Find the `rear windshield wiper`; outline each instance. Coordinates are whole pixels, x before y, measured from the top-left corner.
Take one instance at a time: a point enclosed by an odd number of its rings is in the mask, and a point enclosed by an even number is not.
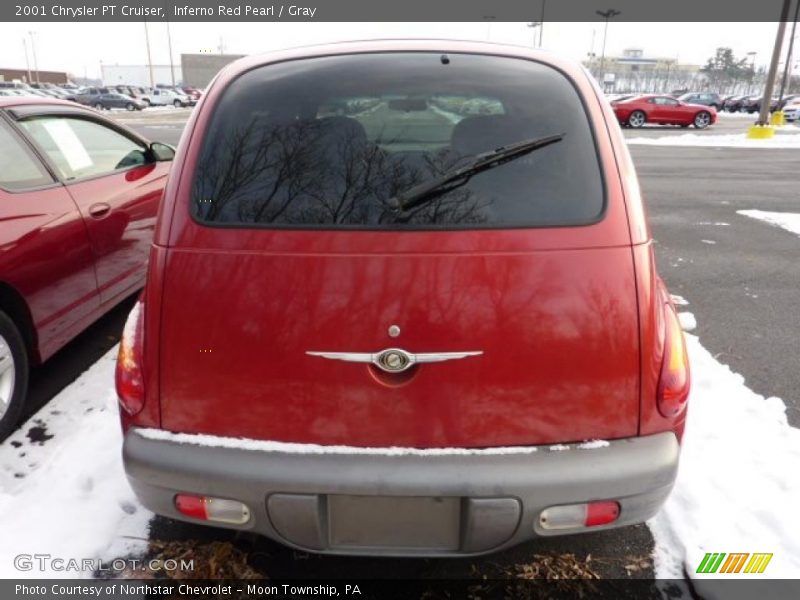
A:
[[[435,197],[450,191],[465,184],[473,175],[498,166],[539,149],[560,141],[566,136],[562,133],[544,137],[524,140],[495,149],[475,156],[466,164],[454,169],[445,172],[439,176],[414,186],[388,200],[389,205],[394,212],[406,212],[426,202]]]

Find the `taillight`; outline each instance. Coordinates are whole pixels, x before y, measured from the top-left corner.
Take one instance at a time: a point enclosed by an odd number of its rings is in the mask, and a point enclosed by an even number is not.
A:
[[[236,524],[243,524],[250,520],[250,510],[244,503],[234,500],[186,494],[177,494],[174,500],[176,509],[182,514],[196,519]]]
[[[610,524],[617,520],[620,514],[620,505],[615,501],[599,501],[595,502],[554,506],[546,508],[540,515],[539,520],[539,526],[546,530],[580,529]]]
[[[677,415],[685,408],[689,393],[690,385],[690,377],[688,357],[683,332],[675,310],[669,305],[665,305],[665,328],[664,351],[657,395],[657,403],[659,411],[665,417],[673,417]]]
[[[143,409],[145,400],[143,362],[144,304],[139,299],[129,315],[125,325],[120,343],[115,375],[117,395],[121,407],[128,415],[133,416],[137,414]]]

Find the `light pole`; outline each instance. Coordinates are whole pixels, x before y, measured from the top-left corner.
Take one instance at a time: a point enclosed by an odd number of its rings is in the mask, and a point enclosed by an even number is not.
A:
[[[539,37],[539,41],[538,45],[541,49],[543,42],[543,32],[545,12],[546,0],[542,0],[542,5],[540,19]]]
[[[666,79],[664,83],[664,87],[663,91],[665,94],[668,93],[669,87],[670,71],[672,62],[668,59],[666,62],[667,64]]]
[[[753,51],[747,53],[747,56],[751,57],[751,70],[750,81],[747,90],[751,94],[753,85],[755,78],[755,63],[757,52]]]
[[[27,46],[27,40],[23,37],[22,39],[24,48],[26,64],[27,74],[27,82],[30,83],[32,78]]]
[[[535,48],[537,47],[536,30],[537,28],[542,26],[542,22],[529,22],[528,24],[527,22],[527,27],[532,29],[533,33],[532,42],[532,47]]]
[[[171,35],[169,21],[167,21],[166,24],[167,29],[168,45],[170,64],[171,77],[171,81],[173,88],[175,85],[175,76],[174,67],[172,46],[171,39]]]
[[[789,46],[780,90],[778,108],[780,111],[787,79],[790,75],[790,67],[792,56],[795,34],[798,18],[800,11],[800,0],[796,0],[796,4],[790,38]]]
[[[146,44],[147,57],[147,61],[149,69],[150,88],[155,88],[154,81],[153,67],[152,63],[149,36],[148,26],[146,21],[144,21],[144,25]]]
[[[602,84],[604,90],[605,88],[605,76],[604,65],[605,49],[606,45],[608,24],[610,19],[621,14],[621,11],[610,8],[604,11],[597,10],[596,14],[604,18],[605,22],[602,49],[601,54],[600,75],[602,78]]]
[[[37,85],[40,81],[40,76],[39,74],[37,58],[35,44],[35,39],[34,37],[37,32],[31,31],[28,32],[31,42],[31,46],[33,58],[35,77]]]
[[[768,125],[770,102],[774,88],[781,51],[782,44],[785,33],[789,10],[790,0],[784,0],[782,8],[772,57],[762,98],[759,116],[756,126],[764,126]]]

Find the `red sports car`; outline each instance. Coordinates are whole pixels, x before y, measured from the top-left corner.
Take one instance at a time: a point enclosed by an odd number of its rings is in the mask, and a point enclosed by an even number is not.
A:
[[[70,102],[40,98],[0,98],[0,441],[13,429],[25,403],[29,367],[44,361],[108,310],[142,287],[158,206],[174,150],[164,144],[152,143],[85,107]]]
[[[645,123],[675,125],[686,127],[693,125],[698,129],[703,129],[716,122],[717,113],[714,107],[696,104],[689,104],[668,96],[652,95],[643,95],[612,103],[613,109],[621,125],[637,128],[642,127]]]

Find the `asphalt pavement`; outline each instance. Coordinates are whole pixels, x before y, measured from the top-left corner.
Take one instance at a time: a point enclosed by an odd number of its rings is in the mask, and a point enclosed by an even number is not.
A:
[[[787,403],[790,423],[800,425],[800,398],[797,353],[799,333],[800,237],[735,212],[754,208],[769,211],[800,212],[800,152],[793,150],[643,146],[631,145],[631,149],[649,211],[660,273],[672,292],[685,297],[691,303],[685,308],[697,316],[699,339],[719,360],[745,376],[747,386],[766,396],[777,395]],[[164,540],[232,541],[252,558],[248,561],[269,577],[344,577],[370,575],[374,577],[473,577],[479,573],[498,576],[547,556],[573,556],[575,561],[605,577],[652,577],[652,538],[646,526],[534,541],[485,558],[449,560],[355,558],[308,556],[264,539],[156,518],[151,537]],[[37,407],[47,401],[117,341],[128,307],[114,311],[32,375],[32,389]],[[190,108],[113,115],[149,139],[177,144]],[[717,125],[700,132],[672,127],[648,127],[638,130],[625,130],[626,137],[654,137],[692,133],[707,135],[743,132],[750,120],[725,116]]]

